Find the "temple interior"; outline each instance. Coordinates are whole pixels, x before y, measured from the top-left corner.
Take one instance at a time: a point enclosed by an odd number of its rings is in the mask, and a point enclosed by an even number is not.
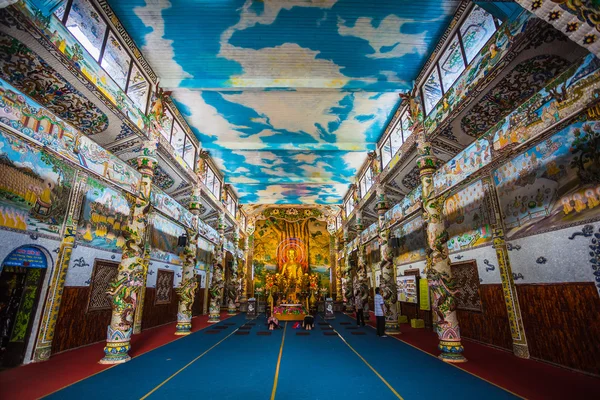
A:
[[[600,389],[600,2],[593,0],[0,0],[0,399],[144,399],[148,398],[257,399],[434,399],[443,394],[456,398],[599,399]]]

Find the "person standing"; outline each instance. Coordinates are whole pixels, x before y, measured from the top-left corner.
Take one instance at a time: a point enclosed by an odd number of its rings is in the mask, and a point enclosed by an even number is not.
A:
[[[363,300],[359,299],[356,302],[356,320],[357,326],[365,326],[363,307],[362,301]]]
[[[383,298],[380,293],[380,289],[379,286],[376,290],[376,294],[374,300],[375,315],[376,319],[377,335],[380,337],[388,337],[385,334],[385,315],[384,302]]]

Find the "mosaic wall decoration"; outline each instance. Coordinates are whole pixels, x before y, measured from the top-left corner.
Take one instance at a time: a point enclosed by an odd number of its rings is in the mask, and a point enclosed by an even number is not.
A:
[[[446,219],[446,226],[450,238],[447,243],[450,252],[464,250],[474,247],[490,243],[492,239],[492,234],[489,222],[489,210],[485,201],[485,194],[483,185],[480,180],[474,183],[447,198],[444,205],[444,215]]]
[[[378,222],[375,222],[365,229],[360,233],[360,239],[362,243],[366,243],[375,238],[378,237],[379,226]]]
[[[24,93],[42,104],[60,118],[68,122],[87,135],[99,134],[108,128],[108,117],[65,79],[41,58],[27,47],[17,40],[3,33],[0,33],[0,77],[9,82]]]
[[[174,199],[155,186],[153,186],[150,196],[150,201],[153,206],[174,220],[179,222],[189,228],[195,228],[193,222],[193,214]]]
[[[569,67],[571,63],[564,58],[556,55],[545,54],[533,57],[520,63],[477,102],[461,120],[461,128],[466,134],[476,138],[491,128],[504,116],[513,111],[516,105],[521,104],[545,86],[547,82]]]
[[[391,225],[396,223],[417,210],[421,208],[421,201],[422,189],[420,185],[407,195],[397,204],[385,213],[384,219],[386,224]]]
[[[87,311],[89,312],[103,310],[111,310],[111,300],[107,293],[110,284],[117,275],[118,267],[119,263],[110,262],[102,260],[96,260],[89,290],[90,291]]]
[[[182,227],[159,215],[156,213],[152,213],[150,219],[151,228],[150,237],[151,252],[149,256],[153,259],[177,265],[182,265],[182,260],[180,254],[182,250],[177,248],[178,238],[185,233],[185,229]]]
[[[457,305],[457,309],[468,311],[482,311],[482,305],[479,292],[480,281],[476,261],[464,261],[466,262],[452,263],[451,266],[452,275],[455,281],[458,291],[455,296],[455,298]]]
[[[217,244],[219,241],[219,235],[217,231],[209,225],[200,219],[198,219],[198,230],[199,234],[214,244]]]
[[[88,178],[88,184],[91,188],[87,193],[85,197],[78,229],[78,240],[84,244],[107,250],[116,250],[121,248],[125,242],[123,234],[123,230],[127,225],[130,212],[130,207],[124,196],[120,193],[103,185],[92,178]]]
[[[141,6],[132,2],[108,0],[116,15],[167,87],[173,88],[173,98],[199,138],[225,175],[225,183],[232,185],[240,197],[240,203],[340,204],[357,171],[375,146],[399,102],[397,92],[408,89],[461,3],[457,0],[408,2],[368,2],[275,0],[266,2],[235,0],[206,7],[203,3],[149,2]],[[199,52],[183,43],[194,36],[203,50]],[[288,24],[296,20],[293,30]]]
[[[48,147],[54,152],[87,170],[106,179],[129,192],[136,193],[140,175],[125,163],[82,134],[47,110],[43,108],[0,78],[0,124],[16,130],[34,140]]]
[[[600,60],[592,55],[589,55],[574,65],[516,109],[488,131],[485,136],[493,139],[494,150],[500,152],[512,144],[521,144],[540,134],[551,126],[579,112],[597,98],[600,87]]]
[[[137,126],[141,129],[145,129],[144,114],[126,94],[123,89],[119,86],[97,62],[95,58],[89,52],[91,45],[87,52],[73,35],[61,22],[57,16],[51,16],[45,21],[39,21],[36,14],[36,10],[26,2],[18,2],[18,8],[33,21],[38,21],[37,27],[49,42],[68,59],[72,62],[72,67],[91,82],[107,99],[121,111]],[[98,29],[85,30],[86,40],[92,43],[96,42],[95,47],[99,53],[101,42],[97,41],[104,38],[99,30],[102,26],[89,19],[91,12],[81,9],[73,14],[75,20],[79,16],[78,23],[89,26],[97,25]]]
[[[452,86],[446,93],[444,97],[428,115],[424,122],[425,127],[427,132],[433,132],[463,100],[469,96],[474,87],[482,81],[496,65],[498,65],[503,58],[508,52],[511,46],[524,31],[528,22],[532,19],[531,14],[523,11],[519,14],[510,16],[508,21],[495,33],[489,41],[474,58],[466,69]]]
[[[392,237],[399,238],[400,240],[400,247],[397,249],[399,256],[395,257],[394,262],[396,265],[410,263],[416,261],[425,259],[427,246],[424,228],[424,222],[421,216],[419,215],[409,221],[401,224],[392,231]]]
[[[59,235],[67,210],[70,193],[75,172],[73,168],[60,159],[52,156],[45,151],[34,147],[11,135],[0,131],[0,226],[13,230],[34,232],[53,235]]]
[[[434,173],[433,178],[434,185],[437,195],[454,186],[465,179],[470,175],[484,166],[490,163],[492,159],[491,150],[488,140],[481,139],[474,142],[452,159],[446,163]]]
[[[507,238],[534,234],[546,230],[600,218],[600,121],[594,120],[573,123],[545,141],[517,156],[496,169],[493,174],[499,197],[507,230],[506,234]]]
[[[174,280],[174,271],[171,271],[162,269],[158,269],[157,273],[156,282],[155,305],[170,304],[172,300],[172,295]]]

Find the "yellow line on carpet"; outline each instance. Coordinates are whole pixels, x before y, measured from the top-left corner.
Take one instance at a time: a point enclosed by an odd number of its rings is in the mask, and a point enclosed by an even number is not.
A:
[[[334,331],[347,346],[366,364],[380,379],[392,392],[398,399],[403,400],[404,400],[396,390],[377,372],[359,353],[342,337],[340,333],[334,330]]]
[[[446,364],[456,368],[471,375],[505,391],[521,399],[527,399],[503,387],[476,374],[464,369],[457,365],[440,360]],[[396,336],[390,336],[395,339],[420,351],[426,354],[439,360],[438,357],[410,343],[403,340]],[[369,324],[366,325],[373,329],[377,329]],[[345,313],[343,314],[353,319],[347,314]]]
[[[271,400],[274,400],[276,395],[277,386],[280,367],[282,355],[287,327],[287,320],[284,326],[284,327],[284,328],[278,359],[276,369],[273,387],[272,389]]]
[[[177,371],[149,392],[147,394],[140,398],[140,400],[143,400],[147,398],[165,384],[177,375],[209,352],[231,336],[240,329],[236,328],[235,330],[205,351],[200,355],[191,361],[183,367]]]
[[[62,387],[44,395],[37,399],[42,399],[60,391],[77,383],[81,382],[85,380],[108,370],[112,368],[123,364],[114,364],[102,370],[96,372],[92,374]],[[189,336],[190,335],[184,336],[178,336],[173,340],[146,351],[142,353],[136,355],[130,358],[133,359],[139,357],[144,354],[148,353],[182,338]],[[199,332],[211,326],[209,325],[200,329],[192,333]],[[230,318],[228,315],[224,320]],[[154,329],[153,327],[149,329]]]

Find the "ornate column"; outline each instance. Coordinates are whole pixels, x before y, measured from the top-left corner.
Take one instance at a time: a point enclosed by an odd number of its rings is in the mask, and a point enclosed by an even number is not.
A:
[[[347,251],[345,259],[344,278],[344,289],[346,312],[354,312],[354,293],[352,275],[351,264],[349,259],[351,251]]]
[[[47,299],[40,322],[39,333],[34,354],[34,361],[44,361],[50,358],[52,345],[58,313],[60,308],[67,271],[75,241],[78,222],[81,212],[80,212],[84,197],[87,192],[87,175],[76,172],[74,184],[70,194],[67,216],[62,238],[57,257],[56,268],[50,282],[48,290]]]
[[[249,243],[248,245],[249,237],[245,237],[242,264],[240,280],[241,287],[240,292],[241,290],[240,305],[240,311],[246,312],[247,310],[248,280],[248,276],[251,276],[248,271]]]
[[[156,158],[157,142],[155,133],[151,131],[151,139],[145,142],[140,155],[137,159],[138,170],[141,174],[139,190],[128,225],[123,231],[126,241],[117,275],[107,292],[112,298],[112,312],[111,321],[107,331],[107,342],[104,350],[105,356],[99,363],[104,364],[115,364],[129,361],[130,339],[133,329],[133,321],[136,307],[138,303],[138,292],[145,282],[146,271],[144,241],[148,224],[148,215],[151,207],[150,200],[150,194],[154,173],[154,169],[158,163]]]
[[[360,244],[358,250],[358,260],[356,274],[355,287],[354,285],[355,301],[356,303],[361,302],[364,311],[368,316],[369,294],[369,290],[367,282],[368,280],[366,258],[366,247],[364,244]]]
[[[389,244],[390,230],[385,225],[385,214],[389,208],[383,185],[377,182],[376,187],[377,202],[376,207],[378,214],[379,240],[381,259],[380,265],[381,273],[381,278],[380,287],[386,306],[386,323],[385,330],[387,334],[400,334],[398,319],[398,295],[396,279],[396,273],[393,258],[393,251]]]
[[[336,276],[336,301],[340,302],[343,298],[342,285],[342,263],[341,259],[338,259],[339,249],[339,238],[336,234],[334,243],[335,249],[334,253],[335,255],[336,267],[335,272],[336,270],[335,278]]]
[[[233,232],[233,239],[234,247],[232,256],[233,256],[232,268],[231,272],[230,281],[228,285],[228,315],[235,315],[237,311],[236,305],[236,301],[238,300],[241,290],[240,285],[238,274],[238,262],[237,251],[238,247],[239,235],[238,227],[234,225]]]
[[[420,98],[414,93],[400,95],[401,99],[408,103],[411,123],[411,130],[416,137],[418,148],[418,154],[417,165],[419,169],[422,188],[423,218],[427,226],[426,230],[428,247],[426,272],[429,286],[432,296],[432,311],[434,318],[434,326],[439,338],[438,348],[443,352],[438,356],[443,361],[456,363],[468,361],[462,354],[464,349],[461,343],[459,323],[457,317],[455,296],[456,290],[451,271],[447,245],[448,233],[445,229],[443,213],[444,198],[436,198],[433,183],[433,177],[436,167],[436,160],[431,145],[426,139],[424,128],[422,123],[423,117]]]
[[[223,279],[224,245],[225,237],[224,235],[225,225],[224,218],[225,220],[224,212],[220,210],[218,220],[219,244],[215,247],[215,251],[213,263],[213,275],[210,290],[211,297],[209,309],[209,316],[208,323],[215,323],[220,321],[220,307],[225,283]]]
[[[197,230],[188,230],[188,242],[183,252],[183,260],[182,279],[176,291],[179,296],[179,300],[175,335],[187,335],[191,333],[192,323],[192,308],[196,292],[198,285],[198,281],[195,272],[198,248],[198,216],[200,212],[200,204],[201,190],[199,186],[194,185],[189,205],[189,209],[193,216],[193,225]]]
[[[516,356],[522,358],[528,358],[530,357],[516,289],[504,234],[504,225],[500,205],[495,186],[491,177],[487,177],[482,179],[483,184],[486,192],[486,199],[489,199],[493,212],[490,223],[493,234],[493,246],[495,250],[499,267],[502,284],[505,303],[507,311],[513,344],[513,351]]]
[[[147,273],[145,273],[143,279],[142,285],[138,288],[137,293],[137,305],[135,309],[134,321],[133,330],[133,334],[137,334],[141,333],[142,327],[143,309],[146,289],[147,283]],[[151,250],[149,234],[148,228],[145,233],[145,237],[143,241],[144,245],[144,258],[143,265],[144,271],[148,271],[150,260],[150,252]],[[135,198],[134,198],[132,202],[135,202]]]

